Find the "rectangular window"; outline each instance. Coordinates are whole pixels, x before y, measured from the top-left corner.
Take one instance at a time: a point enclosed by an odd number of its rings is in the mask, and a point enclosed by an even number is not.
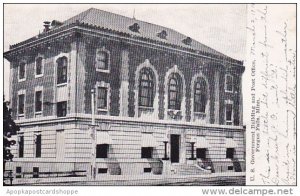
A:
[[[144,168],[144,173],[151,173],[152,169],[153,168]]]
[[[98,172],[99,174],[103,173],[107,173],[108,172],[108,168],[98,168]]]
[[[233,115],[232,117],[233,113],[233,105],[231,104],[226,104],[225,112],[226,124],[228,125],[232,125],[233,119],[232,120]]]
[[[20,115],[24,115],[25,107],[25,95],[24,94],[20,94],[18,97],[18,114]]]
[[[16,167],[16,178],[21,178],[22,177],[21,172],[22,174],[22,168],[20,167]]]
[[[42,66],[43,60],[43,58],[42,57],[38,57],[37,59],[36,57],[35,66],[36,66],[35,69],[35,74],[38,75],[42,75],[42,68],[43,64]]]
[[[67,83],[67,73],[68,59],[66,57],[62,57],[57,60],[57,84]]]
[[[141,158],[152,158],[152,154],[153,148],[151,147],[142,147],[141,150]]]
[[[25,71],[26,73],[26,65],[23,61],[21,64],[20,62],[19,68],[18,72],[19,70],[19,80],[25,79],[26,75]]]
[[[97,108],[100,109],[107,109],[107,88],[103,87],[98,87],[97,100]]]
[[[19,135],[18,142],[18,154],[19,158],[22,158],[24,155],[24,137],[22,134],[20,137]]]
[[[227,131],[226,134],[226,138],[233,138],[234,134],[234,132],[232,131]]]
[[[225,84],[225,90],[228,92],[232,92],[233,90],[233,77],[230,75],[226,75]]]
[[[36,136],[35,134],[35,152],[36,158],[37,158],[41,157],[41,141],[42,143],[41,138],[41,134],[37,134]]]
[[[226,151],[226,158],[233,159],[234,155],[234,148],[227,148]]]
[[[57,105],[57,115],[58,117],[62,117],[66,116],[67,112],[67,101],[62,101],[64,102],[58,102]]]
[[[35,94],[35,112],[41,112],[42,110],[42,91],[36,91]]]
[[[109,148],[108,144],[97,144],[96,149],[96,158],[108,158],[108,148]]]
[[[196,157],[202,159],[206,159],[206,148],[197,148],[196,151]]]

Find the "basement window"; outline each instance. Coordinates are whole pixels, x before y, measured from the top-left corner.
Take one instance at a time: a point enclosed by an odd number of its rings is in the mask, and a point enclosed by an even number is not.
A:
[[[98,173],[100,174],[107,173],[108,172],[108,168],[98,168]]]
[[[153,148],[151,147],[142,147],[141,150],[141,158],[152,158],[152,154]]]
[[[234,155],[234,148],[227,148],[226,151],[226,158],[233,159]]]

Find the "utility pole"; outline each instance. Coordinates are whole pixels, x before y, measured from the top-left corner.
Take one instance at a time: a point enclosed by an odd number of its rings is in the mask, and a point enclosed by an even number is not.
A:
[[[92,142],[91,163],[91,178],[95,180],[96,176],[96,138],[97,136],[95,126],[95,91],[93,88],[91,91],[91,102],[92,118],[92,122],[90,128]]]

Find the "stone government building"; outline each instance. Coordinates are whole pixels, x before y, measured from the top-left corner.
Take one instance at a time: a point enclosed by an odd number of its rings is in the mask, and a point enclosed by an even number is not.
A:
[[[91,176],[94,170],[97,175],[135,175],[147,173],[158,174],[197,174],[215,172],[236,172],[245,171],[245,130],[243,126],[242,87],[243,62],[231,58],[171,29],[92,8],[63,22],[55,21],[44,23],[44,31],[36,36],[11,46],[4,54],[5,58],[10,61],[10,103],[13,118],[21,126],[20,131],[16,137],[17,143],[13,148],[14,160],[7,166],[15,172],[16,177],[41,177],[52,172],[82,172],[87,176]],[[92,127],[92,104],[95,110],[95,126]],[[96,134],[91,131],[94,127]],[[93,105],[92,95],[95,101]]]

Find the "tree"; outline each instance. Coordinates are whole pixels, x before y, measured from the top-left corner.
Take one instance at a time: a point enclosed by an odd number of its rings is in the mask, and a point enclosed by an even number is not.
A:
[[[11,147],[12,146],[16,144],[16,141],[11,139],[12,134],[13,135],[16,135],[19,130],[19,126],[17,126],[11,117],[11,110],[7,107],[8,103],[4,101],[3,106],[3,175],[5,171],[5,163],[8,161],[12,161],[13,157],[13,156],[10,149]]]

